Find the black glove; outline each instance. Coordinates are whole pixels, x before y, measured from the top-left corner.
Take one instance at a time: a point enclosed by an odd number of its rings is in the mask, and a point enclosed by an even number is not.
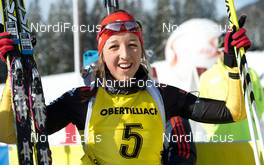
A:
[[[242,47],[244,47],[246,51],[251,46],[251,42],[246,34],[246,29],[244,28],[243,27],[245,23],[246,19],[246,16],[244,15],[240,17],[239,22],[239,30],[237,31],[235,26],[233,26],[231,31],[227,32],[224,39],[224,55],[225,53],[224,60],[224,64],[232,68],[237,66],[236,61],[235,53],[234,51],[234,47],[236,47],[238,49]]]

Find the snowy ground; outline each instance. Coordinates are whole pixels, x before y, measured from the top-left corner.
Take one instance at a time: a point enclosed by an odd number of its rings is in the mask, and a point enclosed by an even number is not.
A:
[[[261,78],[261,82],[263,87],[264,87],[264,68],[263,64],[264,58],[264,51],[256,51],[252,52],[248,52],[247,55],[247,59],[249,66],[250,67],[254,69],[258,74]]]
[[[76,73],[63,73],[65,74],[60,74],[42,77],[42,81],[45,98],[46,104],[48,104],[60,96],[67,91],[72,89],[76,87],[83,86],[83,82],[81,77],[80,74]],[[64,143],[66,138],[65,129],[63,129],[49,136],[49,140],[51,145],[56,145]],[[4,87],[4,84],[1,84],[0,87],[0,95],[2,95],[2,91]]]
[[[46,104],[50,103],[52,101],[60,96],[67,91],[72,89],[73,88],[78,87],[83,85],[83,82],[81,76],[77,73],[62,73],[64,74],[60,74],[47,76],[42,77],[42,81],[45,98]],[[1,94],[4,86],[4,85],[5,84],[1,84],[0,87],[0,92]]]

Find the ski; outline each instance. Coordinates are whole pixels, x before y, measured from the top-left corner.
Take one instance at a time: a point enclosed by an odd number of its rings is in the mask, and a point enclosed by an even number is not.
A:
[[[20,165],[29,164],[34,164],[33,157],[33,153],[35,153],[35,159],[38,165],[48,165],[52,163],[51,154],[49,147],[46,125],[46,110],[40,74],[39,73],[33,55],[33,50],[25,7],[23,0],[1,0],[3,20],[3,24],[5,25],[5,30],[11,33],[11,39],[13,39],[15,43],[15,51],[9,53],[7,59],[8,68],[11,79],[12,106],[15,118],[17,141],[18,160]]]
[[[11,33],[11,39],[13,39],[15,43],[15,50],[12,52],[10,52],[7,58],[7,63],[8,69],[11,79],[11,83],[12,107],[14,115],[17,143],[17,149],[19,164],[33,164],[33,156],[31,136],[31,127],[30,110],[26,88],[25,79],[24,80],[25,74],[22,60],[18,45],[19,43],[19,37],[18,33],[17,24],[16,12],[14,9],[15,3],[11,0],[1,0],[2,18],[2,22],[5,26],[4,25],[5,30]]]
[[[261,133],[260,122],[258,116],[255,98],[254,95],[252,84],[250,76],[246,57],[244,48],[240,48],[238,51],[235,47],[235,51],[237,63],[240,71],[241,81],[244,97],[245,99],[247,116],[251,138],[251,139],[253,143],[253,147],[255,162],[258,165],[260,164],[260,158],[259,153],[262,152],[262,159],[264,159],[264,147],[263,138]],[[235,26],[237,30],[239,29],[239,25],[235,7],[234,2],[234,0],[225,0],[226,5],[228,14],[230,27],[231,27]],[[260,151],[258,151],[258,146],[256,140],[258,136],[260,143]],[[254,127],[255,126],[256,127],[257,137],[255,136]]]

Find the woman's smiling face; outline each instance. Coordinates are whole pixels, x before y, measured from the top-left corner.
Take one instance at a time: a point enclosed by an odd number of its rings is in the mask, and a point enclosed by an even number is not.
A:
[[[142,55],[142,48],[141,43],[136,35],[132,33],[120,33],[110,37],[106,42],[103,49],[103,58],[104,62],[112,75],[116,80],[127,80],[134,77],[140,65],[140,63]]]

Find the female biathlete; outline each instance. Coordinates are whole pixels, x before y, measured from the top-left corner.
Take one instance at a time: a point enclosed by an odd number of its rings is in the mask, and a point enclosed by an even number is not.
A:
[[[239,72],[237,67],[226,67],[226,75],[228,79],[229,86],[228,95],[225,100],[214,100],[206,98],[199,98],[178,88],[162,84],[156,83],[149,78],[145,63],[145,53],[143,45],[142,28],[140,24],[135,20],[133,16],[125,11],[117,11],[103,18],[101,25],[101,29],[97,36],[98,46],[98,50],[100,57],[96,75],[97,79],[94,86],[77,88],[65,93],[59,98],[47,106],[47,125],[48,133],[51,134],[60,130],[70,123],[75,124],[80,132],[84,134],[84,148],[85,154],[82,158],[83,164],[119,165],[132,165],[136,164],[147,165],[162,164],[162,158],[169,155],[164,155],[163,146],[165,127],[166,122],[175,116],[179,116],[192,119],[200,122],[213,123],[227,123],[236,121],[246,118],[245,109],[239,76],[233,76]],[[15,141],[15,134],[12,124],[13,120],[11,107],[10,86],[9,80],[7,80],[0,106],[1,114],[9,113],[8,117],[2,118],[0,125],[5,125],[4,131],[1,131],[0,141],[11,143]],[[7,38],[2,38],[0,41],[0,56],[5,62],[5,56],[7,52],[13,50],[13,41]],[[231,34],[228,44],[235,47],[234,42],[241,45],[240,39],[246,37],[245,32],[234,40]],[[5,31],[1,36],[8,35]],[[236,31],[233,36],[239,34]]]

